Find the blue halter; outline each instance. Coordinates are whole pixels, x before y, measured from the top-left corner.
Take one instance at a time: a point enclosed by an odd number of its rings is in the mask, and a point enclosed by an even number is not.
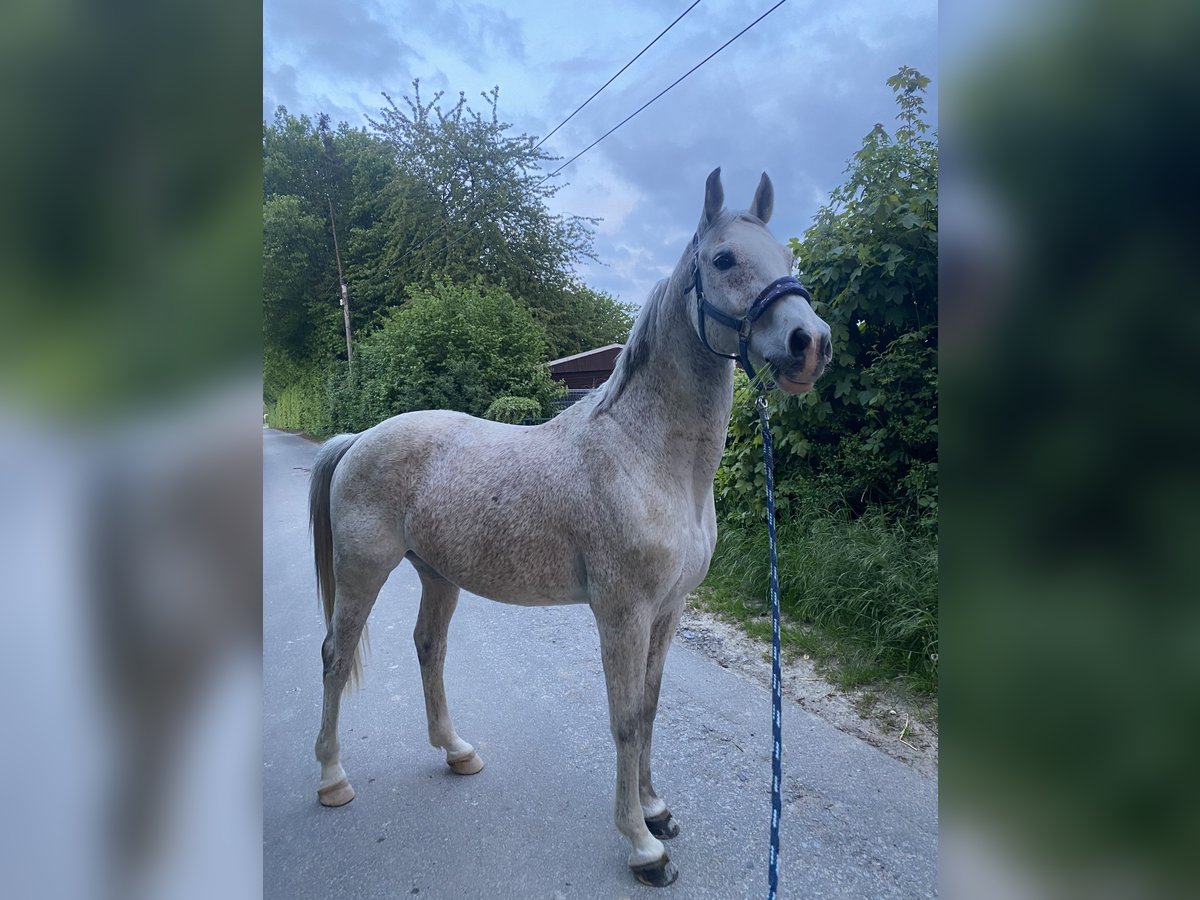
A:
[[[749,358],[749,343],[754,323],[774,302],[789,294],[798,294],[811,303],[812,298],[807,289],[793,276],[784,276],[772,282],[763,289],[741,319],[737,319],[711,304],[704,296],[700,269],[698,232],[693,238],[694,291],[696,296],[698,331],[702,342],[706,349],[723,358],[739,360],[748,377],[754,382],[757,374]],[[725,354],[713,348],[708,340],[706,330],[706,315],[738,333],[738,354]],[[773,381],[763,385],[769,388],[775,386]]]

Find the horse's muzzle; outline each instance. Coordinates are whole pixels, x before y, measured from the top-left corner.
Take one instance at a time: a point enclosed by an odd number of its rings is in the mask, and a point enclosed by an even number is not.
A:
[[[823,375],[832,355],[832,346],[828,328],[815,332],[806,327],[798,327],[789,334],[786,346],[786,353],[768,360],[775,370],[777,386],[788,393],[804,393]]]

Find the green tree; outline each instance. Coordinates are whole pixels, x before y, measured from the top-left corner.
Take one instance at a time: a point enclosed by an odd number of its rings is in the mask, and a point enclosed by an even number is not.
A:
[[[387,142],[363,129],[354,129],[342,122],[335,134],[328,126],[328,117],[321,115],[317,129],[323,146],[322,158],[328,193],[332,203],[346,279],[349,286],[352,325],[355,335],[376,325],[385,311],[403,301],[403,286],[390,277],[382,262],[393,222],[389,212],[389,203],[405,181]]]
[[[405,98],[406,110],[390,100],[370,129],[332,128],[328,116],[294,116],[280,106],[263,136],[265,400],[272,405],[287,386],[300,385],[304,403],[288,401],[296,416],[314,407],[318,383],[344,368],[345,347],[340,306],[334,227],[350,297],[351,322],[357,349],[420,289],[437,293],[448,283],[500,289],[526,310],[540,327],[542,361],[626,339],[633,320],[633,308],[582,284],[572,271],[575,263],[592,256],[592,219],[550,214],[546,203],[559,188],[541,174],[541,165],[551,160],[529,135],[517,134],[497,114],[498,89],[483,96],[490,107],[485,115],[471,110],[462,95],[447,109],[440,93],[426,103],[414,82],[414,99]],[[478,378],[464,371],[458,391],[442,390],[443,407],[476,409]],[[356,421],[371,424],[365,410],[390,416],[392,395],[388,402],[364,396]],[[371,379],[338,378],[335,394],[339,406],[350,408],[349,391]],[[431,395],[403,401],[418,406],[436,405]]]
[[[368,132],[341,124],[335,132],[324,113],[315,122],[306,116],[295,117],[280,106],[271,125],[264,128],[263,151],[264,208],[264,283],[274,285],[286,283],[288,290],[263,297],[267,348],[302,365],[323,364],[345,356],[333,231],[335,226],[351,296],[352,326],[356,334],[375,325],[382,310],[401,301],[402,288],[393,284],[382,290],[378,279],[365,277],[376,271],[388,222],[384,202],[398,173],[388,145]],[[291,246],[290,254],[281,257],[276,249],[285,243]],[[319,241],[312,223],[319,223]]]
[[[285,107],[281,106],[276,109],[272,124],[264,123],[263,142],[263,186],[264,200],[273,196],[288,195],[301,198],[305,213],[320,218],[325,212],[323,205],[325,193],[321,174],[322,144],[315,123],[306,115],[292,116]]]
[[[923,95],[930,79],[905,66],[889,80],[900,108],[894,139],[877,124],[849,163],[847,181],[835,190],[802,240],[791,239],[801,278],[815,294],[814,310],[830,324],[835,356],[815,391],[797,398],[773,398],[781,505],[803,502],[842,506],[856,516],[874,505],[899,515],[933,513],[937,502],[937,143],[926,136]],[[757,423],[750,388],[742,386],[717,491],[727,512],[757,515],[760,505]]]
[[[336,344],[330,347],[330,337],[336,338],[339,314],[326,278],[325,225],[321,219],[307,211],[303,199],[292,195],[278,195],[267,198],[263,206],[263,317],[264,347],[268,362],[276,364],[266,372],[265,386],[268,402],[274,398],[274,392],[283,386],[277,383],[276,376],[293,368],[329,358],[336,352]]]
[[[407,303],[387,313],[382,325],[359,343],[352,372],[335,374],[332,386],[333,422],[337,429],[359,431],[393,415],[419,409],[457,409],[480,417],[500,397],[533,398],[544,415],[550,414],[550,403],[562,390],[548,375],[545,334],[526,308],[503,289],[485,285],[481,279],[466,287],[437,278],[431,288],[411,287]]]
[[[575,263],[592,257],[592,218],[551,214],[545,203],[562,187],[541,175],[541,165],[553,159],[527,134],[511,134],[512,125],[498,119],[498,88],[483,96],[489,107],[486,115],[472,110],[461,93],[450,109],[442,109],[442,91],[423,103],[418,82],[413,82],[413,98],[405,97],[403,109],[390,97],[378,120],[370,120],[377,133],[391,148],[401,174],[387,198],[390,224],[383,247],[386,276],[396,284],[429,284],[438,276],[462,283],[481,276],[488,285],[502,285],[533,309],[553,311],[561,305],[565,292],[575,287],[570,273]]]
[[[594,290],[580,284],[573,284],[563,291],[560,301],[551,307],[533,309],[534,315],[543,325],[547,334],[550,358],[558,358],[613,343],[625,343],[637,314],[637,306],[620,302],[606,292]]]

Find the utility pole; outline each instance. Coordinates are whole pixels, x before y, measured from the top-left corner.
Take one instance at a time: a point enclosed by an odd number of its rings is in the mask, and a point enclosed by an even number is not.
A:
[[[336,224],[332,199],[332,179],[329,170],[330,165],[337,167],[332,138],[329,131],[329,115],[322,113],[319,119],[318,130],[323,151],[322,158],[323,162],[321,175],[325,183],[330,220],[339,277],[340,296],[339,301],[342,308],[346,341],[348,367],[352,368],[352,337],[348,290],[345,280],[336,231]]]
[[[336,233],[336,227],[331,197],[328,198],[331,224],[335,249],[335,254],[339,275],[340,297],[340,303],[343,313],[344,324],[347,352],[348,366],[352,366],[352,339],[348,292],[344,277]]]

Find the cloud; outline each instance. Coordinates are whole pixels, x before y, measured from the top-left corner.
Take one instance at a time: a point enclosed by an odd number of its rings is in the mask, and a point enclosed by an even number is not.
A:
[[[832,7],[792,0],[571,166],[557,180],[569,183],[551,202],[553,212],[605,217],[595,236],[603,266],[580,266],[580,274],[592,285],[639,304],[654,281],[674,264],[697,220],[706,174],[720,164],[730,206],[745,207],[762,170],[769,171],[777,192],[772,230],[781,241],[804,233],[821,202],[842,179],[846,163],[877,121],[892,129],[896,105],[884,81],[902,65],[912,65],[937,80],[937,6],[932,0],[899,5],[881,0],[860,0]],[[622,0],[585,10],[530,2],[398,2],[384,7],[369,0],[351,0],[334,14],[315,0],[269,0],[265,12],[268,70],[263,96],[287,97],[293,111],[315,112],[300,99],[321,100],[361,116],[377,111],[379,90],[403,94],[413,77],[453,97],[460,90],[478,107],[478,92],[500,85],[500,118],[531,134],[546,134],[682,11]],[[547,148],[566,160],[640,106],[767,9],[767,0],[706,0],[548,142]],[[926,97],[936,122],[936,91]]]
[[[305,70],[351,81],[363,79],[374,80],[405,67],[408,62],[418,59],[420,55],[413,47],[401,40],[389,15],[373,0],[329,4],[319,0],[268,0],[264,4],[264,31],[271,36],[267,46],[288,49]]]
[[[625,241],[638,241],[670,267],[697,220],[704,179],[711,168],[721,165],[729,206],[745,208],[761,171],[769,171],[776,189],[776,209],[771,229],[781,241],[803,234],[820,204],[840,181],[849,158],[878,120],[891,129],[896,109],[886,79],[902,64],[913,65],[936,77],[935,13],[931,6],[922,15],[884,13],[867,29],[862,20],[875,21],[864,7],[824,23],[798,16],[782,21],[787,40],[780,42],[781,29],[749,33],[564,172],[569,179],[590,166],[612,172],[642,198],[624,217]],[[711,36],[703,43],[688,42],[690,56],[678,47],[653,75],[607,92],[590,108],[593,136],[614,124],[722,42]],[[597,249],[612,268],[586,272],[608,290],[621,293],[646,275],[616,244],[598,237]],[[556,146],[582,140],[587,123],[573,127]],[[936,96],[929,96],[931,112],[936,113]]]
[[[346,121],[355,125],[363,124],[365,116],[379,111],[381,89],[408,85],[410,68],[422,62],[424,55],[400,37],[389,13],[372,0],[359,0],[331,6],[318,0],[266,0],[264,7],[264,118],[268,120],[280,103],[296,114],[329,113],[335,122]]]
[[[526,59],[521,23],[502,9],[489,7],[482,3],[460,3],[444,2],[423,4],[421,17],[407,20],[428,38],[444,47],[458,48],[466,62],[478,71],[485,71],[489,55],[502,55],[518,61]]]
[[[308,113],[311,117],[316,111],[328,113],[334,123],[347,122],[358,123],[364,112],[374,108],[360,102],[349,105],[336,101],[324,92],[315,94],[301,89],[298,71],[293,65],[283,64],[270,70],[264,77],[263,104],[263,121],[271,121],[278,106],[283,106],[296,115]]]
[[[416,77],[435,88],[454,89],[438,61],[445,57],[477,72],[487,72],[493,59],[521,62],[525,55],[521,23],[505,11],[478,3],[430,2],[419,4],[383,4],[374,0],[349,0],[332,6],[321,0],[266,0],[264,7],[264,95],[303,95],[308,101],[302,111],[311,112],[314,101],[324,93],[328,105],[353,112],[352,119],[359,120],[378,111],[380,92],[402,93]]]

